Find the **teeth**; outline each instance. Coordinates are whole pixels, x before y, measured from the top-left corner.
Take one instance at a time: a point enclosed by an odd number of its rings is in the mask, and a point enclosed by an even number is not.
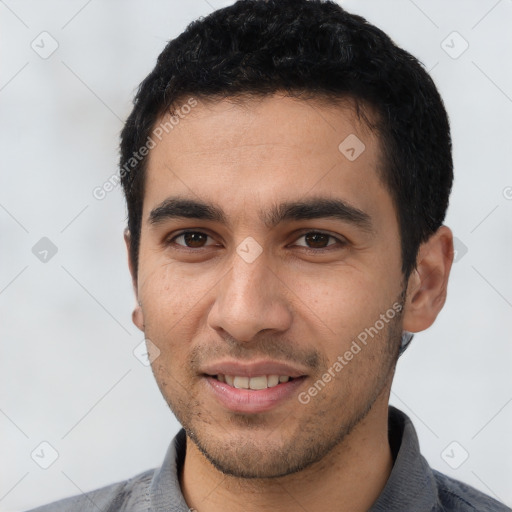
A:
[[[224,375],[218,374],[217,378],[220,382],[224,382],[233,387],[240,389],[244,389],[259,390],[277,386],[280,383],[284,383],[290,380],[290,376],[266,375],[259,376],[248,378],[250,377],[238,376]]]

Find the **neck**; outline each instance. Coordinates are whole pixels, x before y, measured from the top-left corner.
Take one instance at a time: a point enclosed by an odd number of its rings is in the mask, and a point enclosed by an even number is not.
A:
[[[186,455],[182,470],[179,476],[182,492],[189,507],[199,512],[227,512],[243,510],[247,512],[259,512],[274,510],[290,512],[300,509],[345,512],[367,511],[382,492],[392,469],[393,461],[388,439],[388,406],[386,401],[376,402],[368,414],[324,459],[297,473],[274,479],[242,479],[224,475],[209,462],[188,437]]]

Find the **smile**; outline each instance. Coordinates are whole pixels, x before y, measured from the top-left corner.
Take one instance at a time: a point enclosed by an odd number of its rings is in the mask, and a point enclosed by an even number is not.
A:
[[[265,375],[250,377],[218,374],[216,375],[203,375],[206,386],[206,393],[212,396],[219,405],[225,410],[238,413],[255,414],[281,408],[286,405],[286,401],[292,400],[293,404],[296,408],[296,400],[293,400],[300,391],[306,376],[295,377],[271,375]]]

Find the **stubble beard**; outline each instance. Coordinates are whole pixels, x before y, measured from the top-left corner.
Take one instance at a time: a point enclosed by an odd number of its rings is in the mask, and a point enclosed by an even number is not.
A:
[[[359,423],[364,420],[381,394],[389,391],[398,355],[402,327],[401,314],[387,324],[386,332],[380,338],[386,342],[377,376],[366,396],[360,397],[351,404],[350,416],[345,418],[338,424],[333,419],[333,410],[346,410],[347,401],[336,404],[331,403],[315,409],[308,418],[301,417],[293,430],[289,428],[293,426],[294,416],[288,416],[269,433],[267,420],[264,416],[231,413],[229,421],[235,431],[242,433],[233,435],[202,413],[200,400],[184,401],[176,398],[172,400],[165,398],[168,404],[187,434],[187,442],[192,441],[203,455],[216,469],[224,474],[240,479],[272,479],[294,474],[321,463],[333,449],[341,444]],[[227,439],[219,441],[212,429],[224,429]],[[278,441],[270,441],[271,436],[280,430],[288,435],[279,436]],[[297,403],[298,411],[302,412],[304,407],[309,407],[313,402],[305,405]],[[263,432],[265,441],[261,441]]]

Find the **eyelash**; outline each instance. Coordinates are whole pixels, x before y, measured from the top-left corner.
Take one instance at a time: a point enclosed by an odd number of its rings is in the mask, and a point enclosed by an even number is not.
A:
[[[307,235],[313,234],[324,235],[336,241],[337,243],[328,245],[327,247],[321,248],[312,248],[305,246],[298,246],[307,253],[319,253],[332,250],[338,246],[338,248],[346,246],[348,242],[340,239],[326,232],[312,230],[308,231],[302,232],[297,239],[297,240]],[[197,248],[193,248],[182,245],[175,242],[176,239],[187,234],[196,234],[205,235],[210,238],[212,238],[209,234],[201,231],[194,231],[190,230],[188,231],[183,231],[172,237],[165,240],[165,245],[169,246],[173,245],[179,247],[179,250],[183,250],[187,252],[194,252],[207,248],[208,246]]]

